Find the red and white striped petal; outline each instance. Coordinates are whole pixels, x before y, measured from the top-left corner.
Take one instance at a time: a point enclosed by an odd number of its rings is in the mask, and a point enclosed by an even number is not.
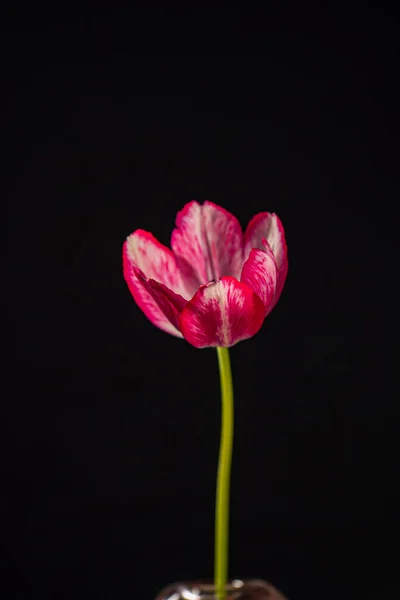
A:
[[[138,278],[138,271],[127,256],[125,244],[123,255],[123,265],[124,277],[127,283],[129,289],[136,303],[146,316],[155,326],[168,333],[177,337],[183,337],[180,332],[167,316],[154,299],[143,282],[144,277]]]
[[[203,213],[205,234],[207,238],[210,257],[213,269],[213,275],[212,279],[216,280],[224,276],[232,276],[239,280],[239,278],[243,263],[243,235],[240,223],[235,216],[223,208],[209,201],[205,201],[203,205]]]
[[[125,244],[126,248],[126,257],[134,266],[142,271],[147,279],[153,279],[158,282],[163,284],[174,292],[181,295],[185,295],[185,290],[175,256],[171,250],[162,244],[150,233],[146,231],[138,229],[128,237]]]
[[[136,303],[154,325],[167,332],[178,337],[183,337],[171,319],[171,314],[166,313],[150,292],[148,287],[145,283],[146,279],[154,279],[178,294],[184,289],[174,255],[170,250],[161,244],[149,233],[142,230],[138,230],[128,237],[123,247],[123,269],[125,279]],[[137,276],[140,272],[144,273],[142,277]]]
[[[139,280],[143,285],[146,290],[153,299],[163,313],[174,327],[179,331],[178,318],[179,314],[187,303],[187,301],[180,295],[176,294],[164,285],[152,279],[146,279],[143,273],[137,269],[134,270]]]
[[[184,281],[189,294],[193,295],[200,285],[207,283],[212,278],[211,271],[208,259],[208,254],[206,242],[204,235],[204,227],[202,213],[202,208],[195,200],[183,206],[185,207],[177,214],[176,221],[176,229],[173,230],[171,238],[171,247],[175,255]]]
[[[229,275],[199,288],[196,294],[185,306],[179,317],[179,327],[184,337],[189,343],[198,348],[211,347],[230,347],[240,341],[254,336],[260,328],[264,320],[265,310],[263,302],[249,287]]]
[[[274,301],[273,300],[272,307],[275,305],[282,291],[286,278],[288,269],[287,248],[283,226],[277,215],[273,213],[263,212],[254,216],[249,223],[244,234],[244,261],[248,258],[252,248],[263,249],[263,238],[265,238],[271,248],[276,260],[277,268],[277,283]]]
[[[275,258],[271,249],[265,239],[264,250],[257,249],[253,248],[250,252],[249,257],[243,266],[241,277],[241,281],[253,290],[263,302],[265,309],[265,316],[269,313],[272,308],[276,292],[277,278],[277,270]]]
[[[229,275],[239,277],[243,259],[243,234],[238,220],[230,213],[224,209],[208,201],[201,205],[193,201],[186,205],[178,214],[176,220],[176,229],[172,232],[171,247],[176,257],[189,295],[193,295],[200,286],[220,277]]]

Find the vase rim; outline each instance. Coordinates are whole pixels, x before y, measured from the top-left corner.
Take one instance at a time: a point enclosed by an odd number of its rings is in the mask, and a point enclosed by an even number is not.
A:
[[[189,580],[175,583],[168,586],[156,598],[156,600],[215,600],[214,594],[215,586],[213,581],[209,579],[199,579],[197,580]],[[228,594],[232,594],[231,598],[234,599],[239,594],[252,591],[265,594],[268,597],[285,600],[274,587],[263,579],[241,579],[235,578],[228,581],[225,589]]]

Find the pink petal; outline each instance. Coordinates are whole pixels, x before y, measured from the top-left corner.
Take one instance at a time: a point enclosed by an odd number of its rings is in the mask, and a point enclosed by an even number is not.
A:
[[[126,239],[126,244],[127,258],[139,269],[142,271],[147,279],[153,279],[163,284],[174,292],[178,294],[184,295],[185,290],[175,256],[171,250],[162,244],[150,233],[146,231],[138,229]],[[188,296],[188,299],[192,296]]]
[[[225,276],[232,276],[238,279],[240,275],[243,262],[243,233],[239,222],[234,215],[223,208],[209,201],[204,201],[203,208],[204,224],[211,260],[213,267],[213,279],[215,280]]]
[[[272,307],[275,305],[282,291],[286,278],[288,269],[287,248],[283,226],[277,215],[273,213],[264,212],[256,215],[252,218],[248,225],[244,235],[244,261],[248,258],[252,248],[264,249],[262,241],[264,237],[271,248],[276,260],[277,268],[277,283],[274,301],[273,300]]]
[[[193,298],[186,305],[179,317],[179,327],[185,339],[194,346],[198,348],[222,346],[220,347],[230,347],[240,341],[251,337],[257,333],[263,322],[265,313],[264,304],[260,299],[249,287],[232,277],[228,276],[203,286],[199,289]]]
[[[164,285],[159,283],[152,279],[146,279],[141,271],[137,270],[136,271],[137,276],[147,291],[159,307],[162,312],[174,326],[179,330],[178,317],[180,313],[187,303],[187,301],[181,296],[173,292]]]
[[[123,269],[125,279],[135,301],[152,323],[163,330],[178,337],[182,337],[181,333],[165,314],[149,291],[148,286],[144,286],[145,275],[149,278],[153,278],[179,294],[182,288],[182,282],[176,264],[175,258],[170,250],[164,247],[149,233],[138,230],[128,237],[123,247]],[[144,274],[142,278],[137,277],[141,270]]]
[[[265,309],[265,316],[269,313],[272,308],[272,304],[275,298],[277,279],[277,270],[275,258],[270,247],[264,238],[264,250],[256,249],[251,249],[249,257],[243,266],[241,277],[241,282],[245,283],[249,288],[253,290],[263,302]]]
[[[207,200],[202,206],[195,201],[187,204],[178,214],[176,220],[176,228],[172,233],[171,246],[177,258],[187,290],[192,295],[196,292],[199,286],[224,276],[232,276],[239,277],[243,261],[242,253],[243,243],[242,231],[238,221],[231,213]]]

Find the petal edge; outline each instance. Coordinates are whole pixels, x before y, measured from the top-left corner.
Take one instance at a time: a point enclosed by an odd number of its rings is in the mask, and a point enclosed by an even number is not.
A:
[[[179,330],[171,322],[160,308],[159,304],[155,300],[143,284],[143,280],[146,276],[138,277],[138,273],[139,269],[134,265],[128,253],[127,242],[124,243],[123,250],[123,271],[125,280],[132,295],[137,305],[151,322],[157,327],[166,332],[177,337],[183,337]]]
[[[275,257],[277,266],[277,282],[275,295],[271,309],[274,307],[280,296],[287,276],[288,268],[287,248],[283,226],[278,216],[274,213],[262,212],[254,216],[250,221],[246,229],[244,236],[244,261],[248,259],[251,249],[254,248],[263,249],[263,239],[266,239]]]
[[[249,257],[243,266],[241,277],[241,281],[247,285],[256,293],[263,302],[265,309],[265,316],[269,313],[272,308],[276,293],[277,277],[277,270],[275,258],[269,245],[264,238],[264,250],[253,248],[250,252]]]

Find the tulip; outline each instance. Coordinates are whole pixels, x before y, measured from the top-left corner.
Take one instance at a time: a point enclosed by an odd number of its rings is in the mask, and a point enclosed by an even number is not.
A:
[[[138,229],[127,238],[123,248],[123,262],[124,276],[134,300],[151,322],[161,329],[173,335],[183,338],[196,348],[215,347],[229,347],[256,334],[281,294],[288,270],[287,251],[283,227],[278,217],[274,213],[262,212],[252,218],[243,234],[238,220],[226,210],[207,200],[202,206],[193,200],[179,212],[171,239],[171,250],[157,241],[151,233]]]
[[[238,220],[228,211],[209,201],[201,205],[193,201],[185,205],[176,217],[176,228],[172,233],[171,250],[157,241],[151,233],[138,229],[128,237],[123,247],[123,264],[124,276],[134,300],[151,322],[162,330],[186,340],[196,348],[216,347],[220,371],[222,407],[220,448],[218,465],[215,513],[215,529],[214,576],[216,596],[220,600],[225,599],[228,576],[229,498],[233,434],[233,391],[230,361],[228,348],[255,335],[278,300],[283,288],[288,270],[287,251],[283,227],[275,213],[262,212],[252,218],[243,234]]]

